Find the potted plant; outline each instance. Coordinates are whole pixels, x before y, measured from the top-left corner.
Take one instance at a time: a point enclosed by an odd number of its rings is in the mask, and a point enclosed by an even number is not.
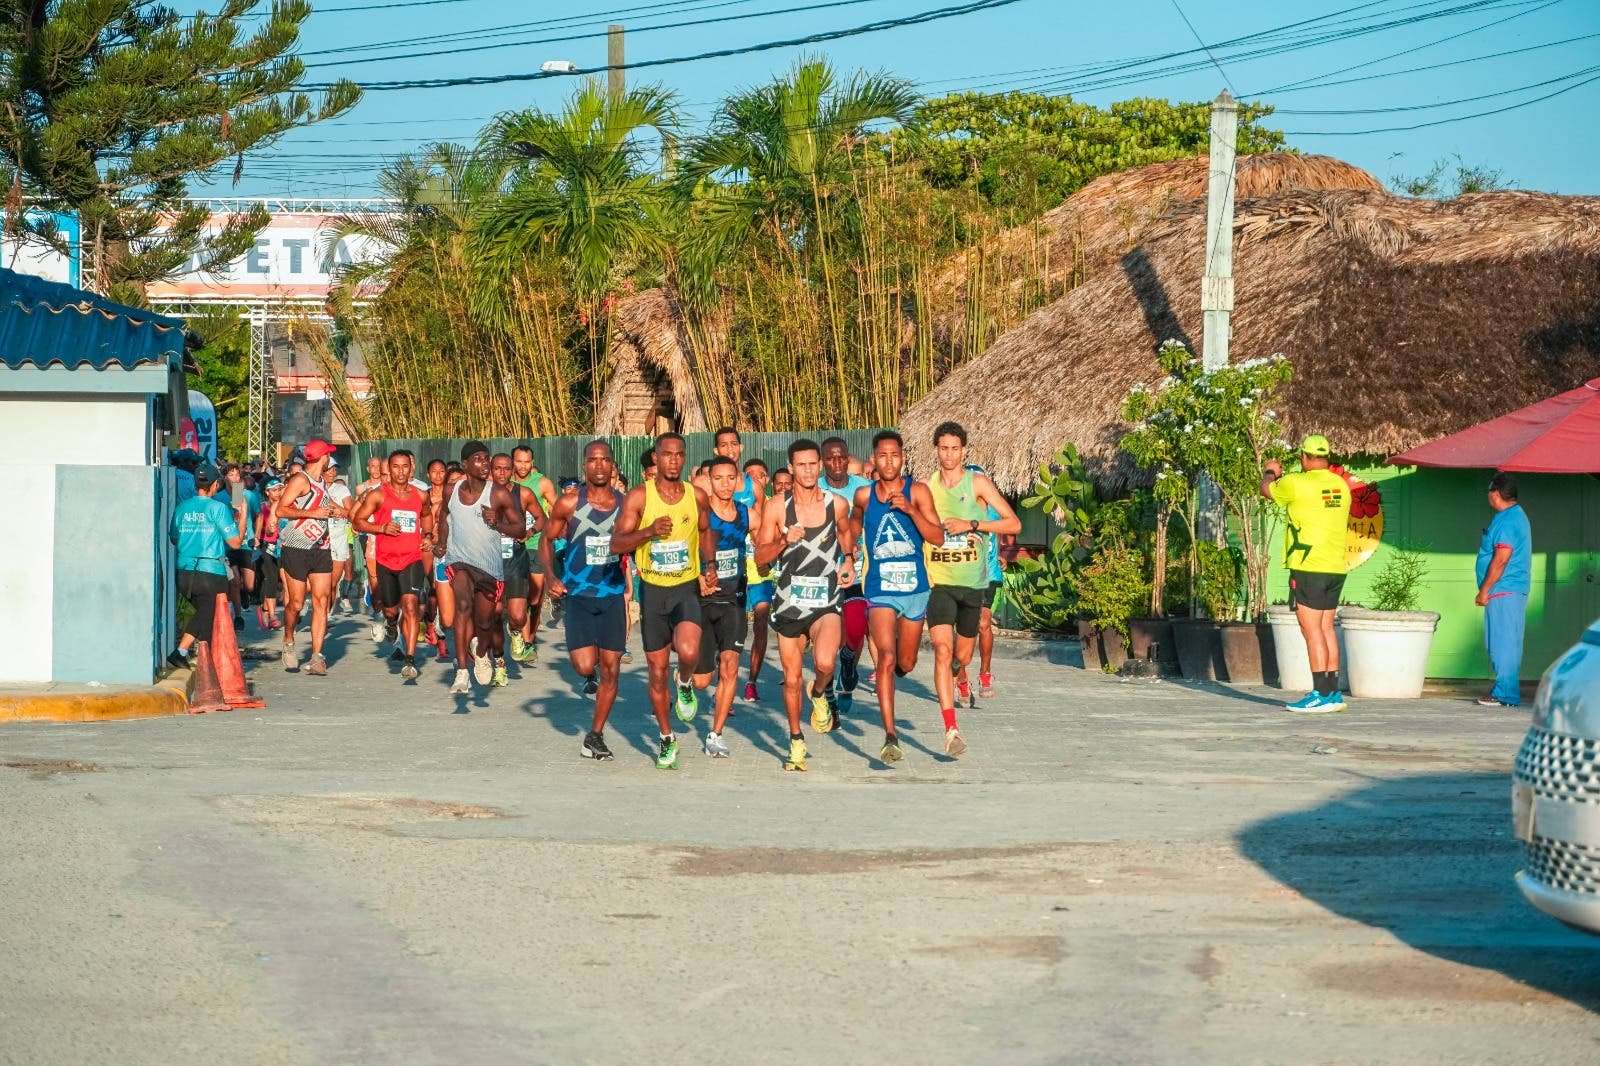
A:
[[[1098,663],[1104,669],[1115,672],[1128,658],[1129,619],[1148,601],[1149,589],[1143,575],[1143,558],[1137,550],[1123,545],[1110,545],[1095,551],[1090,560],[1079,572],[1077,584],[1080,608],[1084,618],[1092,627],[1098,646]],[[1085,665],[1089,666],[1092,660],[1086,654]]]
[[[1371,608],[1351,606],[1340,609],[1340,624],[1344,638],[1341,653],[1351,696],[1370,698],[1417,698],[1422,694],[1427,659],[1440,614],[1415,610],[1427,571],[1426,549],[1404,545],[1395,548],[1371,586]]]

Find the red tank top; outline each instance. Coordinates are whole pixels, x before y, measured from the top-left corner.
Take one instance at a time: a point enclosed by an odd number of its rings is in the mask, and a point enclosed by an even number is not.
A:
[[[399,536],[378,535],[375,539],[375,559],[378,564],[390,570],[400,570],[421,559],[421,513],[424,506],[424,495],[413,486],[407,499],[396,494],[388,481],[381,483],[382,501],[374,513],[372,520],[374,524],[382,526],[393,520],[400,528]]]

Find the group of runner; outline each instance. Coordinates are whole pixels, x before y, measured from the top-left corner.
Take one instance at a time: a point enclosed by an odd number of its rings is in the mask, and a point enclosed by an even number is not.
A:
[[[742,440],[731,427],[713,434],[713,455],[689,473],[684,437],[665,432],[643,459],[641,483],[629,488],[606,441],[594,440],[584,448],[582,476],[560,489],[535,467],[531,448],[495,455],[479,440],[463,445],[458,464],[434,460],[420,481],[408,450],[369,460],[368,479],[351,492],[328,473],[333,447],[323,440],[307,442],[281,484],[266,481],[266,497],[253,521],[252,537],[275,565],[262,565],[261,599],[283,587],[283,666],[301,670],[296,641],[301,615],[309,615],[308,675],[327,673],[323,645],[338,578],[335,540],[359,544],[378,617],[371,626],[408,682],[419,676],[418,644],[433,644],[443,659],[453,632],[454,694],[508,684],[506,658],[533,663],[541,606],[548,595],[564,616],[568,655],[595,707],[579,751],[588,759],[613,758],[604,736],[627,650],[634,594],[651,708],[660,736],[657,767],[676,767],[679,743],[672,724],[696,719],[702,692],[716,684],[705,753],[728,758],[724,731],[734,703],[747,635],[752,639],[744,700],[755,703],[770,630],[776,631],[789,740],[785,770],[804,771],[808,758],[801,712],[817,734],[833,731],[854,700],[863,648],[872,659],[886,764],[902,759],[895,708],[896,684],[916,666],[925,627],[933,650],[933,672],[946,754],[957,757],[967,749],[956,718],[957,697],[972,703],[966,667],[981,652],[980,694],[991,695],[989,612],[999,580],[998,539],[1021,529],[1017,516],[989,477],[965,462],[966,432],[950,421],[933,434],[938,469],[922,481],[908,477],[902,437],[888,429],[875,435],[870,457],[855,460],[843,439],[793,441],[784,468],[772,472],[759,457],[742,462]],[[261,609],[262,625],[278,629],[269,611]]]

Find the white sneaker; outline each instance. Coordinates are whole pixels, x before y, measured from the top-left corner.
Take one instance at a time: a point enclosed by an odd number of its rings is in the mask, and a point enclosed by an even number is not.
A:
[[[348,614],[354,613],[351,602],[348,597],[344,597],[339,600],[339,608],[343,613]]]
[[[386,627],[384,621],[380,618],[371,624],[369,631],[372,642],[379,643],[383,640]]]
[[[299,659],[297,649],[293,643],[286,643],[282,645],[281,662],[283,667],[286,671],[293,672],[297,671],[299,667]]]
[[[704,746],[706,755],[715,758],[728,758],[730,754],[729,750],[718,733],[712,732],[707,735]]]
[[[478,655],[476,642],[472,646],[473,660],[472,672],[474,680],[480,685],[487,685],[491,680],[493,673],[493,665],[490,657],[487,653]]]
[[[455,679],[449,690],[451,694],[468,694],[471,690],[471,685],[468,671],[464,669],[458,669],[455,675]]]

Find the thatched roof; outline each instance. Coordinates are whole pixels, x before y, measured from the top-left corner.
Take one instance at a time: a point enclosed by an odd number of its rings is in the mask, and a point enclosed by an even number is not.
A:
[[[1235,290],[1231,351],[1235,361],[1284,352],[1297,369],[1280,410],[1291,437],[1315,430],[1329,435],[1338,454],[1391,454],[1574,386],[1600,374],[1600,199],[1505,191],[1471,195],[1448,201],[1410,199],[1372,190],[1296,192],[1238,200],[1235,222]],[[1135,474],[1115,447],[1123,431],[1119,405],[1132,385],[1160,380],[1155,353],[1162,340],[1175,337],[1197,348],[1203,322],[1198,301],[1205,239],[1203,199],[1173,205],[1116,264],[1038,312],[949,376],[900,420],[914,459],[928,469],[932,427],[950,417],[969,428],[973,458],[989,467],[1007,491],[1027,489],[1039,465],[1069,440],[1085,452],[1102,483],[1114,486]]]
[[[596,417],[596,434],[655,434],[654,417],[659,414],[674,421],[681,432],[701,432],[707,429],[692,361],[693,350],[685,331],[685,315],[676,294],[666,289],[650,289],[627,297],[615,304],[609,352],[609,376]]]

